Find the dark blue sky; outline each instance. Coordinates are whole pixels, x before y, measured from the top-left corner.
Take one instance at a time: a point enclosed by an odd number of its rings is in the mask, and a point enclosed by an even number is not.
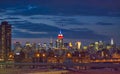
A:
[[[49,37],[57,38],[57,34],[58,34],[60,29],[61,29],[66,39],[78,39],[83,40],[87,39],[88,40],[102,40],[106,41],[110,39],[110,38],[114,38],[119,44],[120,40],[120,16],[120,0],[0,0],[0,22],[4,21],[4,20],[9,22],[12,25],[13,29],[12,37],[15,38],[33,38],[31,39],[38,38],[51,38]]]

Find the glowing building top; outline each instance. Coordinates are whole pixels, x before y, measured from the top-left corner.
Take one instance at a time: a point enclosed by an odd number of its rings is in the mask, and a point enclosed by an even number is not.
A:
[[[114,45],[114,41],[112,37],[111,39],[111,43],[109,44]]]
[[[60,32],[58,35],[58,39],[63,39],[64,37],[62,33],[61,34],[61,29]]]

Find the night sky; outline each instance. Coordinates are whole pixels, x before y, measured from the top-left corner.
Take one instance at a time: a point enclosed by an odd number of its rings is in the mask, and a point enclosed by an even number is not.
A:
[[[8,21],[12,26],[12,38],[17,40],[17,39],[22,41],[22,39],[32,39],[34,42],[34,39],[51,38],[51,37],[56,39],[60,29],[64,35],[65,39],[71,39],[87,41],[100,41],[98,40],[109,41],[111,37],[112,39],[113,37],[116,43],[120,43],[120,0],[0,0],[0,22],[4,21]]]

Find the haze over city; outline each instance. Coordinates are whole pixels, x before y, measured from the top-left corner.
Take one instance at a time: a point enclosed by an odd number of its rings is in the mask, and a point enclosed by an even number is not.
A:
[[[12,26],[12,36],[13,42],[16,41],[20,41],[24,43],[25,41],[26,40],[33,42],[34,40],[39,42],[39,41],[43,40],[43,41],[47,39],[47,41],[51,38],[56,39],[60,29],[61,29],[65,39],[63,40],[70,41],[82,41],[82,43],[88,43],[101,40],[107,42],[109,42],[112,37],[116,43],[119,44],[120,40],[119,38],[120,36],[120,28],[119,30],[120,24],[119,26],[120,22],[120,1],[118,0],[106,0],[102,1],[98,0],[88,0],[84,1],[80,0],[43,0],[20,0],[14,1],[16,0],[7,1],[9,0],[1,0],[0,3],[0,21],[8,21]]]

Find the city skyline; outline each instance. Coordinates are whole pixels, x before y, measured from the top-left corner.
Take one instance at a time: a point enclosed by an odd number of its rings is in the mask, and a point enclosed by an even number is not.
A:
[[[113,38],[115,42],[119,44],[120,40],[119,41],[120,33],[120,29],[119,31],[120,23],[120,11],[119,9],[120,5],[118,0],[110,0],[112,1],[105,0],[107,1],[91,0],[89,3],[89,0],[85,1],[79,0],[73,1],[75,0],[65,0],[67,1],[61,0],[50,0],[52,1],[44,0],[46,1],[38,0],[32,0],[24,1],[26,0],[16,1],[12,1],[2,0],[0,3],[0,22],[4,21],[8,21],[12,26],[12,34],[13,42],[15,41],[19,41],[24,42],[24,40],[29,39],[26,41],[36,41],[44,39],[48,39],[47,42],[51,37],[54,39],[56,39],[60,29],[61,29],[65,39],[64,40],[72,41],[72,40],[76,41],[89,42],[99,41],[100,40],[110,42],[110,39]]]

